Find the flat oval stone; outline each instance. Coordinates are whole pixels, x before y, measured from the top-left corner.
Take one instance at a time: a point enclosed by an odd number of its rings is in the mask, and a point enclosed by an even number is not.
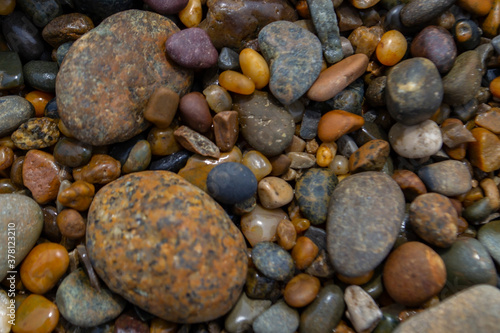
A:
[[[0,261],[0,279],[4,279],[8,271],[15,270],[15,266],[21,263],[21,262],[29,252],[35,244],[39,237],[43,228],[44,223],[44,219],[42,211],[39,205],[31,198],[23,195],[15,194],[0,194],[0,219],[3,223],[0,223],[0,235],[6,241],[0,242],[0,251],[5,254],[4,259]],[[7,238],[13,234],[9,235],[9,231],[15,230],[15,262],[8,261],[7,254],[9,243],[12,239]]]
[[[88,213],[87,246],[89,257],[97,274],[104,280],[110,289],[141,308],[166,320],[183,323],[201,322],[217,318],[227,313],[236,302],[245,282],[247,267],[246,247],[242,235],[219,205],[205,193],[176,174],[165,171],[145,171],[127,175],[105,186],[97,193]],[[125,264],[129,269],[123,270]]]
[[[305,94],[314,82],[319,76],[322,64],[322,47],[320,42],[315,35],[303,28],[291,22],[285,21],[277,21],[269,24],[262,29],[259,34],[259,46],[264,57],[270,65],[270,76],[269,87],[271,92],[282,104],[287,105],[291,104]]]
[[[16,319],[15,324],[12,329],[12,333],[51,332],[57,327],[59,316],[58,306],[43,296],[35,294],[31,294],[25,298],[16,310]]]
[[[92,287],[88,277],[83,269],[79,269],[66,276],[58,288],[56,295],[56,300],[59,310],[64,318],[72,324],[81,327],[92,327],[97,326],[114,319],[118,317],[125,307],[126,301],[119,296],[104,288],[99,291]]]
[[[456,0],[420,0],[410,2],[404,6],[401,10],[400,15],[401,22],[404,26],[409,27],[416,27],[429,21],[437,17],[452,5]]]
[[[50,92],[55,92],[56,77],[58,72],[58,66],[56,62],[48,61],[37,60],[33,60],[24,65],[23,69],[24,75],[26,82],[34,88],[41,91]]]
[[[387,108],[392,118],[405,125],[415,125],[428,119],[434,114],[441,104],[443,97],[443,86],[440,75],[434,63],[425,58],[412,58],[403,61],[392,68],[387,77],[387,82],[385,92]]]
[[[456,196],[465,193],[471,189],[471,175],[466,165],[460,161],[450,160],[440,162],[427,165],[419,169],[418,175],[430,192],[436,192],[446,196]]]
[[[11,135],[11,139],[16,147],[25,150],[46,148],[55,144],[59,138],[60,132],[57,125],[58,121],[54,119],[46,117],[42,117],[38,118],[32,118],[20,125],[18,129]]]
[[[295,188],[295,197],[302,213],[313,224],[320,224],[326,221],[328,209],[328,203],[335,187],[338,183],[338,180],[334,172],[329,169],[319,168],[311,168],[302,175],[297,182]]]
[[[370,171],[353,175],[344,179],[335,189],[330,199],[326,229],[327,233],[327,247],[333,266],[338,273],[350,277],[355,277],[363,275],[374,269],[387,255],[395,242],[402,221],[404,217],[405,205],[404,196],[400,188],[394,180],[384,173]]]
[[[45,48],[43,39],[39,31],[26,15],[20,11],[14,11],[13,13],[7,16],[3,17],[2,24],[2,31],[7,42],[14,52],[18,52],[22,60],[27,61],[39,59]]]
[[[24,98],[19,96],[13,95],[0,97],[0,137],[11,134],[14,131],[22,124],[35,115],[35,110],[32,104]]]
[[[147,128],[148,124],[144,119],[143,112],[152,93],[160,86],[166,86],[181,95],[187,93],[192,81],[192,73],[175,65],[165,57],[164,44],[168,37],[179,30],[172,21],[156,13],[136,10],[130,10],[114,15],[80,38],[72,45],[58,73],[56,87],[59,113],[64,124],[73,135],[82,142],[98,145],[103,145],[127,140]],[[99,57],[95,58],[95,50],[99,50]],[[103,109],[102,105],[109,106]]]
[[[271,242],[265,241],[256,244],[252,250],[252,259],[256,267],[267,277],[280,281],[286,280],[288,278],[294,273],[294,263],[290,254],[280,246]]]
[[[438,152],[441,148],[443,144],[442,134],[438,125],[433,120],[426,120],[416,125],[412,125],[408,126],[401,123],[397,123],[392,126],[388,134],[389,136],[389,141],[394,151],[403,157],[410,158],[421,158],[430,156]]]
[[[423,57],[432,61],[440,73],[447,73],[452,67],[457,55],[457,49],[452,36],[448,30],[440,26],[428,26],[421,31],[413,40],[411,44],[411,54],[415,57]]]
[[[481,63],[478,52],[473,50],[460,54],[456,59],[453,66],[448,74],[442,80],[444,92],[444,96],[443,101],[452,106],[456,106],[463,105],[470,101],[476,94],[480,86],[482,76],[480,72],[481,67]]]
[[[272,306],[256,318],[252,325],[253,331],[256,333],[273,333],[277,332],[288,333],[292,333],[296,331],[299,325],[299,316],[298,311],[288,306],[282,301],[280,301]]]
[[[327,285],[321,289],[313,303],[310,304],[302,313],[300,317],[300,324],[299,333],[324,333],[333,331],[340,321],[344,312],[345,306],[342,289],[335,285]]]
[[[236,95],[233,100],[233,109],[238,112],[242,135],[251,146],[266,156],[273,156],[278,155],[283,151],[291,144],[295,130],[295,123],[291,115],[281,106],[270,98],[266,92],[255,91],[251,96]]]
[[[497,264],[500,263],[500,220],[496,220],[488,223],[480,228],[478,234],[478,239],[481,243],[487,250],[490,255],[495,261]]]
[[[215,166],[209,173],[207,177],[207,192],[215,199],[226,204],[234,204],[248,199],[256,193],[257,189],[257,180],[251,170],[247,167],[240,163],[228,162]]]
[[[198,69],[204,69],[209,68],[216,64],[218,59],[218,54],[207,33],[202,29],[194,27],[192,28],[185,29],[171,35],[167,40],[165,45],[167,54],[178,64],[187,68]]]

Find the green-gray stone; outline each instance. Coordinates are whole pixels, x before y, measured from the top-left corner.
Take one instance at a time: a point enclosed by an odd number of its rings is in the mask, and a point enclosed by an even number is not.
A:
[[[24,80],[21,60],[17,52],[10,52],[0,52],[0,90],[16,88],[24,84]]]
[[[57,64],[60,66],[62,63],[71,46],[74,42],[72,41],[70,41],[62,44],[57,48],[56,55]]]
[[[377,326],[372,332],[373,333],[391,333],[398,326],[399,322],[399,320],[397,316],[387,313],[383,313],[383,316],[381,320]]]
[[[479,54],[474,50],[463,52],[457,57],[451,70],[443,79],[444,96],[443,101],[452,106],[456,106],[463,105],[470,101],[476,94],[481,84],[482,75],[480,74],[481,64]]]
[[[63,14],[63,11],[61,6],[57,0],[17,0],[17,5],[30,17],[33,22],[37,27],[42,28],[46,26],[51,20]]]
[[[340,321],[345,309],[345,305],[342,291],[337,285],[329,285],[322,288],[315,299],[302,313],[300,319],[300,333],[329,333],[333,331]]]
[[[320,224],[326,221],[328,209],[328,203],[335,187],[338,183],[338,180],[333,171],[327,168],[311,168],[304,173],[296,183],[295,196],[299,207],[305,218],[309,219],[312,224]]]
[[[252,323],[256,317],[269,308],[273,303],[269,300],[255,300],[249,299],[245,293],[242,293],[239,299],[227,316],[225,322],[224,326],[226,331],[230,333],[242,333],[247,331],[251,327]]]
[[[382,275],[381,272],[375,271],[375,273],[373,277],[366,283],[362,285],[361,284],[362,289],[370,295],[373,299],[377,299],[382,293],[384,290],[382,279]]]
[[[118,317],[125,307],[126,301],[119,296],[106,289],[102,288],[99,292],[91,286],[88,276],[82,269],[78,269],[66,277],[58,288],[56,295],[56,302],[62,316],[69,322],[74,325],[84,327],[93,327],[114,319]]]
[[[33,60],[24,65],[23,70],[24,76],[27,83],[34,88],[42,91],[46,92],[55,93],[55,88],[56,78],[58,71],[58,66],[56,62],[48,61],[37,60]]]
[[[469,223],[476,224],[481,222],[485,220],[493,211],[490,204],[490,199],[486,197],[476,201],[465,209],[462,214],[462,215]]]
[[[497,221],[492,221],[483,226],[479,230],[477,237],[481,243],[487,250],[490,255],[495,261],[498,264],[500,264],[500,220],[495,220]]]
[[[285,250],[280,246],[271,242],[260,242],[253,247],[252,252],[252,259],[256,267],[265,275],[270,278],[280,281],[286,280],[288,278],[293,274],[294,268],[294,263],[290,253]]]
[[[0,137],[7,135],[9,135],[13,132],[22,124],[35,115],[35,111],[33,105],[28,101],[24,98],[19,96],[13,95],[6,96],[0,97]]]
[[[252,326],[254,333],[292,333],[296,331],[299,325],[299,315],[296,309],[291,308],[283,301],[279,301],[257,317]]]

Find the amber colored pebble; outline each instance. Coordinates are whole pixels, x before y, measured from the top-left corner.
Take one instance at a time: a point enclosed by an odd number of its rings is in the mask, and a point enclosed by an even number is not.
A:
[[[457,4],[461,7],[467,11],[472,13],[478,16],[484,16],[488,14],[491,9],[493,4],[493,0],[457,0]]]
[[[57,225],[57,217],[58,213],[56,207],[50,206],[45,206],[42,210],[44,218],[43,236],[52,242],[57,243],[61,241],[62,236],[58,226]]]
[[[14,161],[14,153],[12,149],[8,147],[4,146],[0,146],[0,171],[10,168]]]
[[[21,266],[20,272],[22,281],[25,287],[32,292],[38,294],[43,294],[52,289],[67,270],[69,265],[69,256],[67,250],[61,245],[54,243],[43,243],[36,246],[28,253]]]
[[[60,120],[58,122],[58,128],[63,135],[69,138],[74,138],[73,134],[72,134],[63,122],[64,121]]]
[[[177,323],[169,322],[160,318],[156,317],[151,320],[150,325],[150,333],[176,333],[178,328],[178,324]]]
[[[476,125],[487,129],[492,132],[496,134],[500,134],[500,108],[493,108],[488,111],[477,115],[474,121]]]
[[[277,238],[278,240],[278,244],[286,250],[292,249],[296,242],[297,233],[293,224],[288,219],[284,219],[279,222],[276,231]]]
[[[366,9],[372,7],[377,4],[380,0],[350,0],[350,2],[355,8],[360,9]]]
[[[294,226],[296,230],[297,234],[299,234],[305,232],[310,226],[310,221],[307,219],[299,217],[295,217],[297,218],[292,218],[291,222]]]
[[[4,194],[13,193],[19,190],[20,188],[9,179],[7,178],[3,179],[0,179],[0,194]]]
[[[305,150],[306,142],[298,136],[296,135],[294,135],[291,143],[285,150],[286,153],[293,152],[302,152]]]
[[[379,42],[385,30],[380,25],[376,25],[372,27],[361,26],[353,30],[348,39],[356,51],[354,52],[357,54],[365,54],[368,58],[374,53]]]
[[[85,166],[73,169],[73,176],[75,180],[83,180],[89,183],[94,184],[106,184],[112,181],[117,179],[120,175],[121,171],[121,166],[120,162],[108,155],[102,154],[93,155],[89,163]]]
[[[463,143],[453,148],[450,148],[444,145],[443,144],[443,148],[446,154],[451,158],[455,160],[461,160],[465,158],[467,151],[467,143]]]
[[[399,62],[404,56],[407,50],[408,45],[405,36],[400,32],[396,30],[390,30],[383,34],[381,39],[377,46],[376,51],[376,55],[379,62],[386,66],[393,66]]]
[[[202,7],[201,0],[189,0],[185,8],[181,10],[178,14],[178,16],[181,21],[187,28],[191,28],[197,26],[201,22],[202,18]]]
[[[444,12],[441,15],[436,18],[436,24],[441,27],[447,30],[451,30],[451,29],[456,21],[454,14],[449,10]]]
[[[36,90],[34,90],[25,95],[25,98],[34,106],[35,112],[36,117],[43,117],[44,115],[45,107],[48,103],[48,102],[54,98],[53,94]]]
[[[485,178],[480,182],[480,186],[483,190],[485,195],[489,200],[492,211],[497,211],[500,207],[500,195],[498,186],[496,185],[494,180],[490,178]]]
[[[252,150],[245,153],[241,162],[241,163],[250,169],[255,176],[258,182],[259,181],[271,173],[272,167],[270,162],[267,157],[265,157],[260,151]]]
[[[380,171],[384,166],[386,162],[390,152],[390,146],[388,142],[384,140],[375,139],[377,140],[372,140],[366,143],[357,150],[350,156],[349,161],[349,169],[352,173],[356,173],[366,171]]]
[[[333,160],[336,154],[337,150],[337,146],[335,142],[323,142],[319,147],[316,152],[316,163],[321,167],[328,167]]]
[[[475,202],[483,198],[484,197],[482,189],[479,187],[474,187],[466,193],[463,199],[462,203],[464,207],[467,207],[471,205]]]
[[[16,5],[16,0],[2,0],[0,3],[0,15],[7,15],[11,14],[14,10]]]
[[[488,14],[486,18],[483,22],[481,26],[484,36],[491,38],[495,37],[498,33],[499,28],[500,24],[500,0],[493,0],[492,7]],[[475,0],[468,0],[473,1]]]
[[[364,118],[355,114],[346,111],[340,110],[334,110],[328,112],[321,117],[318,126],[318,135],[319,139],[323,142],[331,142],[335,141],[345,134],[352,132],[361,128],[364,124]]]
[[[57,306],[46,298],[40,295],[32,294],[23,301],[16,312],[16,318],[15,325],[12,326],[12,332],[17,333],[51,333],[55,328],[59,320],[59,312]]]
[[[144,111],[144,118],[155,125],[159,128],[163,129],[169,127],[177,111],[178,106],[179,102],[179,96],[176,92],[165,86],[161,86],[155,90],[149,99],[146,107]]]
[[[311,17],[308,6],[307,1],[303,0],[299,0],[301,1],[298,1],[295,8],[300,17],[301,17],[304,19],[310,19]]]
[[[307,305],[313,301],[318,293],[320,288],[320,283],[319,279],[313,276],[304,273],[300,273],[293,278],[288,282],[286,286],[283,294],[285,302],[289,305],[293,307],[303,307]]]
[[[219,75],[219,84],[224,88],[229,91],[234,92],[239,94],[248,95],[252,94],[255,90],[255,84],[251,79],[244,75],[236,71],[226,70]]]
[[[1,138],[0,139],[0,146],[5,146],[12,149],[16,148],[16,147],[10,136],[5,137]]]
[[[239,128],[238,111],[223,111],[216,114],[213,118],[213,126],[216,144],[222,152],[229,152],[234,146],[238,138]]]
[[[128,311],[123,313],[115,320],[114,325],[114,329],[113,333],[149,333],[150,330],[148,324],[140,319],[133,311]]]
[[[468,151],[471,164],[486,172],[494,171],[500,168],[500,139],[493,133],[483,128],[474,128],[471,132],[477,142],[472,142],[468,144]]]
[[[319,253],[319,249],[317,245],[309,238],[304,236],[300,236],[297,240],[295,245],[292,250],[291,254],[297,268],[300,270],[306,269],[314,260]]]
[[[85,220],[82,216],[77,210],[71,209],[64,209],[57,215],[57,224],[60,230],[61,234],[69,239],[78,239],[85,236],[86,226]]]
[[[500,76],[498,77],[497,77],[490,82],[489,88],[492,95],[497,98],[500,98]]]
[[[161,156],[166,156],[175,153],[181,149],[181,147],[175,139],[174,134],[175,128],[171,127],[165,129],[161,129],[157,127],[153,127],[149,133],[147,139],[150,145],[152,155]]]
[[[339,280],[349,285],[361,285],[367,283],[373,276],[374,272],[373,270],[361,276],[355,277],[348,277],[338,273],[336,275]]]
[[[59,193],[57,199],[62,205],[79,211],[83,211],[89,208],[94,196],[95,192],[95,187],[91,184],[82,180],[78,180],[72,184],[67,188]]]
[[[414,172],[407,170],[395,170],[392,177],[400,187],[407,201],[410,202],[414,200],[417,196],[428,192],[422,180]]]
[[[459,235],[465,232],[468,228],[468,223],[463,217],[459,217],[457,220],[457,235]]]
[[[270,72],[269,67],[266,61],[262,55],[256,51],[250,48],[244,48],[240,53],[239,57],[239,61],[240,67],[244,75],[248,77],[253,81],[255,85],[255,89],[261,89],[265,87],[269,82],[270,76]]]
[[[355,333],[355,331],[350,327],[347,324],[344,320],[341,320],[340,322],[334,330],[335,333]]]

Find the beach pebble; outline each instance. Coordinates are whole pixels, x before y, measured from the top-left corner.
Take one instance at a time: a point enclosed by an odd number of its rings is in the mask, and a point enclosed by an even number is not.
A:
[[[218,54],[207,33],[202,29],[195,27],[191,28],[185,29],[171,35],[167,40],[165,45],[167,54],[178,64],[184,67],[194,69],[203,69],[211,67],[217,63],[218,58]]]
[[[33,105],[24,98],[17,96],[14,95],[10,96],[4,96],[0,97],[0,137],[11,134],[14,131],[22,124],[35,115],[35,111]]]
[[[346,306],[346,315],[353,325],[357,332],[364,332],[373,330],[382,318],[382,312],[374,301],[361,287],[355,285],[351,285],[346,288],[344,295],[344,298]]]
[[[286,280],[288,278],[294,273],[294,263],[290,254],[278,245],[271,242],[265,241],[256,244],[252,250],[252,259],[256,267],[266,276],[275,280],[280,281]]]
[[[207,177],[207,191],[216,200],[226,204],[234,204],[248,199],[256,193],[257,189],[257,181],[251,170],[247,167],[239,163],[229,162],[215,166],[209,173]]]
[[[403,157],[410,158],[421,158],[430,156],[438,152],[442,146],[442,135],[439,127],[433,120],[426,120],[416,125],[412,125],[408,126],[401,123],[397,123],[392,126],[388,134],[389,136],[389,142],[396,153]]]
[[[459,161],[449,160],[427,165],[419,169],[418,175],[424,183],[429,191],[439,193],[446,196],[453,196],[465,193],[471,189],[471,175],[466,165]]]
[[[281,301],[276,303],[256,318],[252,325],[253,331],[256,333],[273,333],[277,332],[288,333],[292,333],[296,331],[299,326],[299,316],[298,311],[287,306],[285,302]]]

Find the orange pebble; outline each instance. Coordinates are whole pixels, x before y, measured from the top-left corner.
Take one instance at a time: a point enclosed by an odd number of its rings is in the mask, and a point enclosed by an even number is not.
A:
[[[386,66],[392,66],[398,63],[404,56],[407,50],[407,42],[403,34],[396,30],[391,30],[384,33],[380,41],[377,46],[376,51],[376,55],[379,62]]]
[[[178,14],[178,16],[182,23],[188,28],[195,27],[201,22],[202,18],[202,5],[200,0],[189,0],[185,8],[181,10]]]
[[[483,16],[489,13],[493,4],[493,0],[458,0],[457,3],[460,7],[464,8],[466,11],[471,12],[479,16]]]
[[[318,136],[321,141],[326,142],[330,142],[335,141],[345,134],[352,132],[361,128],[364,124],[364,118],[355,114],[346,111],[340,110],[334,110],[328,112],[322,116],[319,122],[318,127]]]
[[[51,333],[55,328],[59,320],[59,312],[57,306],[46,298],[40,295],[32,294],[23,301],[16,312],[16,318],[15,325],[12,326],[12,332],[17,333]]]
[[[500,139],[494,134],[486,129],[477,127],[473,129],[471,132],[477,141],[469,143],[468,147],[468,151],[471,164],[486,172],[494,171],[500,168]]]
[[[373,276],[374,272],[373,270],[361,276],[357,277],[349,277],[342,275],[339,273],[337,273],[337,278],[341,281],[347,284],[352,285],[361,285],[367,283]]]
[[[248,76],[254,83],[256,89],[262,89],[269,83],[270,75],[269,67],[266,61],[262,55],[256,51],[250,48],[245,48],[240,52],[239,59],[240,66],[242,71],[244,75]]]
[[[310,226],[310,221],[307,219],[299,217],[295,217],[297,218],[292,218],[291,222],[294,226],[296,230],[297,233],[301,233],[307,230]]]
[[[283,295],[286,303],[293,307],[303,307],[307,305],[313,301],[318,293],[320,288],[320,282],[318,278],[311,276],[307,274],[301,273],[296,276],[289,281],[286,286]]]
[[[315,243],[309,238],[304,236],[300,236],[297,240],[295,245],[292,250],[291,254],[297,268],[301,270],[306,269],[314,260],[319,253],[319,249]]]
[[[25,98],[30,102],[31,102],[35,109],[36,118],[37,117],[43,117],[44,115],[45,107],[48,103],[50,100],[54,98],[53,94],[36,90],[35,90],[25,95]]]
[[[483,31],[484,36],[492,38],[496,36],[498,32],[500,24],[500,0],[493,0],[493,2],[492,7],[483,23],[481,27]]]
[[[298,1],[296,5],[296,9],[299,16],[305,19],[310,19],[311,17],[308,6],[307,1],[303,0],[299,1]]]
[[[489,87],[490,91],[494,97],[499,98],[500,98],[500,76],[498,77],[497,77],[493,80],[491,82]]]
[[[251,79],[244,75],[236,71],[226,70],[219,75],[219,84],[224,88],[229,91],[230,91],[244,95],[248,95],[252,94],[255,90],[255,84]]]

